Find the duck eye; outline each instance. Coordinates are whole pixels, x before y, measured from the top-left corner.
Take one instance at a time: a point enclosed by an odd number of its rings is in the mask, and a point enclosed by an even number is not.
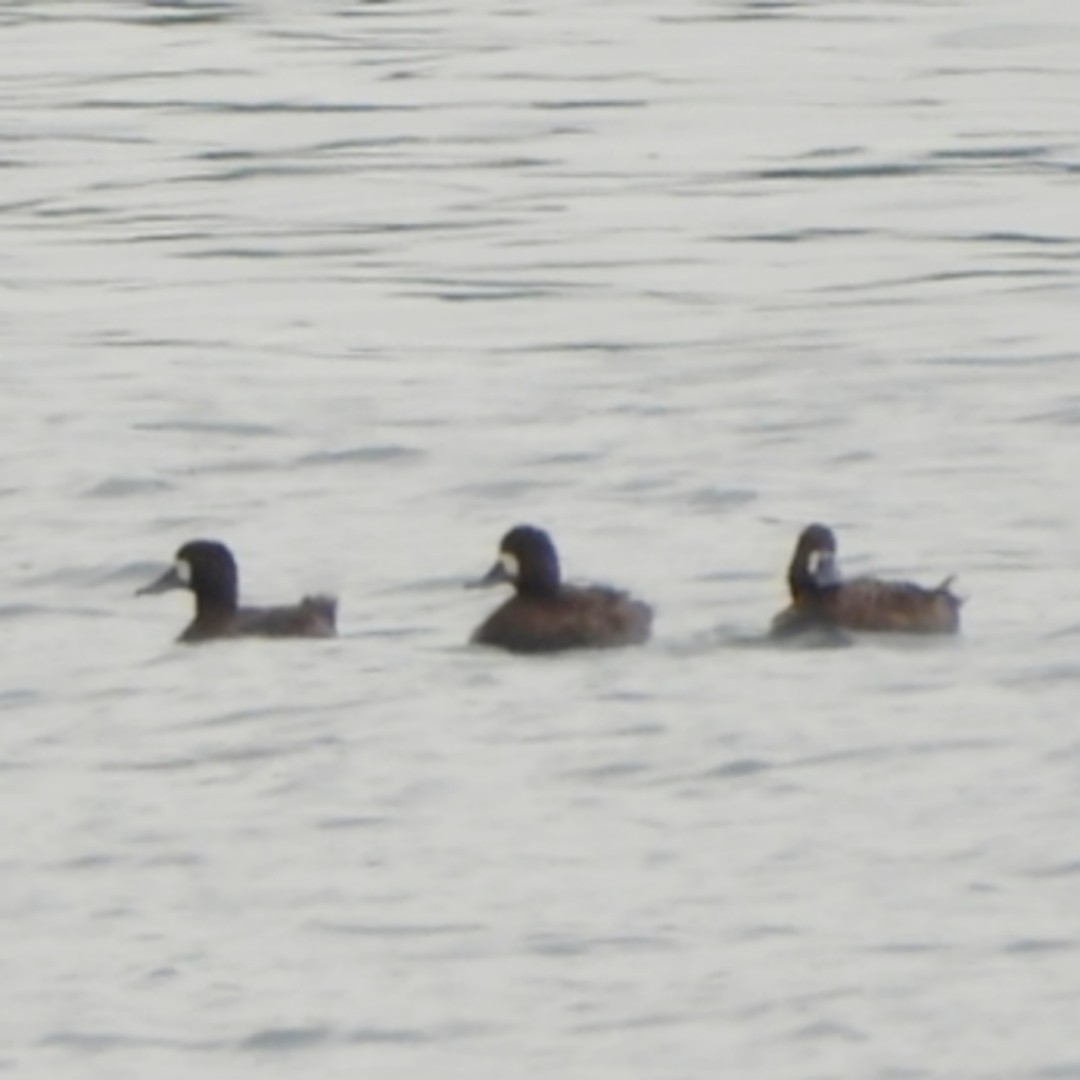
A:
[[[499,562],[507,576],[513,580],[517,580],[519,573],[519,562],[516,556],[509,552],[504,551],[500,553]]]
[[[177,579],[185,585],[191,585],[192,571],[191,564],[185,559],[177,559],[175,563],[175,571]]]

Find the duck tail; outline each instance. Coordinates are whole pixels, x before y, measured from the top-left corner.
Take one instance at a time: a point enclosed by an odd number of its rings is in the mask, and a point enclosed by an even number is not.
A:
[[[952,591],[952,586],[956,579],[956,574],[950,574],[940,583],[934,591],[937,593],[945,595],[958,607],[966,602],[967,597],[956,593]]]
[[[336,627],[337,608],[338,604],[336,597],[320,594],[321,595],[305,596],[301,605],[326,621],[331,628]]]

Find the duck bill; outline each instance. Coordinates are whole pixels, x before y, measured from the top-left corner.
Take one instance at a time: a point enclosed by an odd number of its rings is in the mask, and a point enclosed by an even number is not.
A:
[[[483,588],[502,583],[512,583],[513,579],[502,560],[496,562],[484,576],[468,583],[467,588]]]
[[[187,584],[180,575],[178,568],[174,565],[156,580],[138,589],[135,595],[146,595],[162,593],[168,591],[187,588]]]

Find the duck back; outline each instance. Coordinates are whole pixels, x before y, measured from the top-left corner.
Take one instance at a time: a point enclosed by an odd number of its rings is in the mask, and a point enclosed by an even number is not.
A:
[[[308,596],[295,605],[260,608],[242,607],[231,613],[210,611],[199,613],[178,640],[187,643],[195,643],[221,638],[250,636],[274,638],[293,637],[324,638],[336,636],[336,599],[325,596]]]
[[[495,610],[476,630],[472,639],[475,643],[495,646],[516,652],[553,652],[576,648],[605,648],[641,644],[647,641],[651,633],[652,611],[648,605],[618,590],[598,586],[583,588],[563,585],[555,596],[516,595]]]
[[[846,581],[834,587],[799,597],[773,621],[773,636],[788,636],[815,625],[825,624],[853,631],[929,634],[955,634],[959,632],[961,599],[951,592],[948,579],[936,588],[928,588],[908,582],[891,582],[869,577],[861,577]]]
[[[952,634],[959,632],[961,599],[950,591],[948,579],[936,588],[928,588],[908,582],[891,582],[868,577],[852,579],[833,590],[827,590],[820,600],[834,622],[853,630],[940,634]]]

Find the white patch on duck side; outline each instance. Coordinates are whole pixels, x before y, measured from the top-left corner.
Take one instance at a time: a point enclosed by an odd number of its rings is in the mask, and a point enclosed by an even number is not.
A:
[[[192,578],[192,568],[190,562],[185,559],[177,559],[175,562],[175,571],[177,579],[186,586],[190,586]]]
[[[504,551],[499,554],[499,561],[504,571],[511,580],[518,581],[520,570],[520,565],[516,556],[509,552]]]

